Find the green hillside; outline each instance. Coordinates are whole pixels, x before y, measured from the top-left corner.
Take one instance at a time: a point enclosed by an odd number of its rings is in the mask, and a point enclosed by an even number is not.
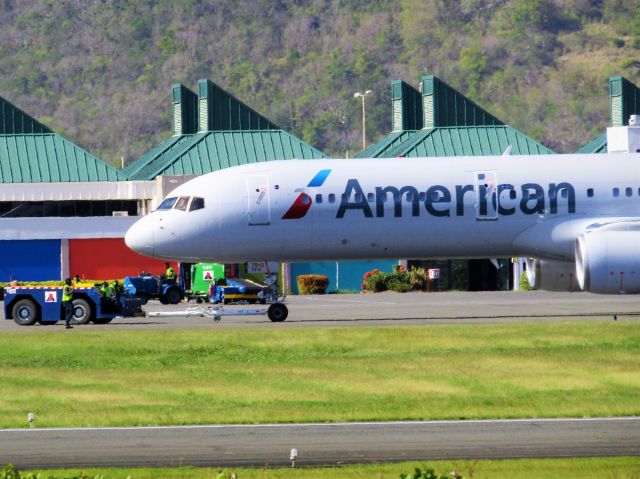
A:
[[[390,130],[390,80],[402,79],[416,86],[423,74],[435,74],[499,118],[558,152],[572,152],[609,124],[608,76],[620,75],[640,84],[640,3],[636,0],[463,0],[457,3],[443,0],[362,1],[284,0],[218,1],[172,0],[124,2],[74,0],[27,2],[0,0],[0,95],[91,152],[115,164],[129,162],[171,134],[171,83],[181,82],[194,89],[198,78],[209,78],[288,131],[333,156],[356,155],[361,145],[360,103],[352,93],[370,88],[375,94],[367,97],[368,141],[374,140]]]

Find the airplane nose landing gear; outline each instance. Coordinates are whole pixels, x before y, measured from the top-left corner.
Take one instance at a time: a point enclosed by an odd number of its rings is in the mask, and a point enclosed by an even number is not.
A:
[[[223,305],[213,306],[194,306],[185,311],[175,311],[151,312],[147,313],[147,317],[208,317],[217,322],[221,320],[222,316],[266,315],[273,322],[284,322],[288,316],[288,309],[284,303],[286,296],[279,296],[277,286],[277,273],[265,272],[265,278],[266,286],[263,292],[259,293],[260,301],[264,304],[269,304],[269,308],[231,309],[225,309]]]

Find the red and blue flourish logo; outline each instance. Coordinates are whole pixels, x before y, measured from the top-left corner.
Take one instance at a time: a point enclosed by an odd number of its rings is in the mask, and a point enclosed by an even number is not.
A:
[[[298,219],[302,218],[307,214],[313,203],[312,197],[305,192],[301,192],[287,211],[283,216],[282,219]],[[318,172],[308,184],[306,188],[320,187],[325,181],[331,171],[329,168]]]

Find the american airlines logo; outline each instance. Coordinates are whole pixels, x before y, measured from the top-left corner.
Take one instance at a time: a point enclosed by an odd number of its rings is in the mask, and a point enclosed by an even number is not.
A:
[[[287,211],[283,216],[282,219],[299,219],[304,217],[312,206],[312,198],[306,192],[302,191]],[[329,168],[318,172],[312,179],[307,186],[307,188],[316,188],[322,186],[327,178],[331,171]]]
[[[348,180],[337,212],[336,218],[343,218],[347,211],[359,211],[365,218],[384,217],[387,212],[385,206],[391,204],[394,217],[402,217],[404,204],[410,204],[411,216],[419,217],[423,208],[431,215],[438,217],[464,216],[465,194],[472,195],[477,202],[477,210],[479,214],[486,215],[492,207],[498,215],[507,216],[515,214],[517,210],[526,215],[543,214],[547,205],[549,214],[557,214],[559,200],[565,203],[569,214],[576,213],[576,196],[574,186],[568,182],[550,183],[547,189],[537,183],[525,183],[517,187],[511,184],[501,184],[496,186],[478,185],[478,192],[472,184],[454,186],[453,190],[443,185],[433,185],[426,188],[419,188],[412,186],[377,186],[374,193],[366,194],[358,180],[353,178]],[[390,195],[391,201],[387,200]]]
[[[430,215],[438,217],[465,216],[465,196],[470,194],[474,198],[478,214],[485,215],[492,211],[501,216],[513,215],[519,210],[522,214],[529,215],[548,213],[557,215],[560,202],[566,205],[567,212],[572,215],[576,210],[576,196],[574,186],[567,182],[551,183],[545,186],[534,183],[525,183],[521,185],[503,184],[496,185],[478,184],[454,185],[453,190],[443,185],[432,185],[426,188],[411,186],[376,186],[373,193],[366,193],[356,178],[347,179],[344,191],[341,195],[336,218],[344,218],[348,211],[358,212],[366,218],[376,217],[381,218],[391,213],[395,217],[401,217],[406,214],[416,217],[421,215],[422,208]],[[308,188],[316,188],[323,185],[331,170],[327,169],[319,171],[310,182],[300,193],[281,219],[299,219],[305,217],[313,203],[312,197],[304,191]],[[405,212],[405,206],[410,208]]]

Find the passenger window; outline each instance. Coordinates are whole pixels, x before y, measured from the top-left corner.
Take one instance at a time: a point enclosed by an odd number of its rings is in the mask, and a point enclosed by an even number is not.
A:
[[[419,199],[419,201],[424,202],[426,199],[426,192],[420,192],[418,197]]]
[[[355,196],[355,202],[362,202],[363,198],[361,193],[356,193]]]
[[[373,202],[374,200],[374,194],[372,193],[368,193],[367,195],[367,199],[369,202]]]
[[[627,197],[631,197],[633,193],[631,187],[627,187],[625,190],[625,193]]]
[[[509,196],[511,200],[515,200],[517,196],[516,191],[512,189],[511,188],[509,195]]]
[[[407,192],[406,195],[406,200],[409,202],[413,201],[413,194],[411,192]]]
[[[329,194],[329,203],[335,203],[335,194]]]
[[[301,198],[301,202],[303,205],[307,205],[311,203],[311,197],[308,195],[304,193],[303,193]]]
[[[322,194],[316,194],[316,203],[318,204],[322,204],[323,198],[322,199]]]
[[[591,198],[592,197],[594,196],[594,192],[593,188],[588,188],[587,191],[587,196]]]
[[[186,196],[183,196],[178,199],[174,208],[175,209],[183,211],[186,211],[189,201],[190,197]]]
[[[566,189],[562,189],[561,192],[561,196],[563,199],[567,199],[568,197],[568,190]]]
[[[163,200],[161,204],[158,206],[157,210],[167,210],[172,208],[175,203],[177,199],[177,197],[171,197],[164,200]]]
[[[619,197],[620,193],[620,192],[619,188],[613,188],[612,193],[613,193],[613,197]]]
[[[200,197],[194,197],[192,201],[190,206],[189,211],[192,211],[205,208],[204,207],[204,198]]]

